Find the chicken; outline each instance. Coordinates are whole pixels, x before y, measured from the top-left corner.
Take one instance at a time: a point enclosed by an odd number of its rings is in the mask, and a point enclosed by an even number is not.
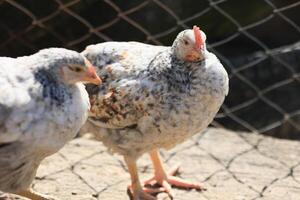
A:
[[[228,92],[228,75],[217,57],[206,49],[206,35],[196,25],[194,28],[180,32],[171,47],[157,46],[134,42],[107,42],[88,46],[82,53],[96,68],[97,74],[103,78],[103,84],[99,86],[88,85],[87,89],[91,103],[91,107],[88,120],[83,130],[91,132],[112,151],[123,155],[130,174],[132,183],[130,187],[134,200],[144,199],[149,200],[156,199],[150,193],[164,191],[168,193],[170,197],[174,196],[170,185],[181,187],[201,189],[201,184],[193,183],[175,177],[176,168],[167,174],[157,151],[161,148],[169,149],[202,131],[209,125],[218,111]],[[144,182],[143,185],[158,184],[162,186],[156,190],[142,186],[138,176],[136,161],[145,152],[149,153],[154,167],[154,177]]]
[[[76,52],[69,50],[58,48],[43,49],[37,53],[30,56],[15,58],[0,57],[0,162],[0,190],[4,192],[13,193],[32,199],[39,200],[48,198],[30,190],[30,185],[34,178],[39,165],[44,158],[53,154],[63,147],[65,143],[72,139],[87,119],[88,111],[90,107],[88,95],[83,84],[86,83],[100,84],[101,80],[96,73],[95,69],[83,56]]]

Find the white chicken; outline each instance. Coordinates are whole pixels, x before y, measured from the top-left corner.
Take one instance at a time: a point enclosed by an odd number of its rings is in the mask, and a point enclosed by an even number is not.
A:
[[[14,59],[5,57],[0,58],[0,170],[0,190],[4,192],[13,193],[35,200],[49,199],[29,189],[30,185],[34,178],[39,165],[44,158],[53,154],[63,147],[65,143],[72,139],[83,124],[85,123],[90,105],[88,95],[82,83],[91,83],[99,85],[102,81],[97,75],[94,68],[83,56],[76,52],[69,50],[58,48],[52,48],[39,51],[33,55]]]
[[[123,155],[131,176],[132,183],[131,188],[134,200],[146,199],[152,200],[156,198],[147,193],[165,191],[172,197],[171,185],[186,188],[192,188],[201,189],[201,184],[191,183],[174,176],[175,170],[170,173],[165,172],[157,150],[161,148],[171,148],[205,129],[213,119],[223,102],[228,92],[228,75],[220,62],[215,55],[207,51],[205,41],[207,36],[195,25],[192,30],[185,30],[179,33],[171,47],[156,46],[133,42],[109,42],[88,46],[82,54],[96,67],[97,74],[102,77],[104,83],[100,86],[88,86],[87,90],[91,100],[91,110],[88,121],[84,129],[91,132],[111,150]],[[146,152],[150,153],[154,168],[154,177],[144,182],[144,185],[151,184],[158,184],[163,187],[155,190],[142,186],[139,179],[136,164],[137,159]]]

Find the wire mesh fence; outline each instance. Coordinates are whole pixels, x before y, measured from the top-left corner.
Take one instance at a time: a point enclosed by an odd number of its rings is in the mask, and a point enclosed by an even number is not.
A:
[[[228,71],[230,78],[230,92],[213,125],[225,127],[237,130],[244,130],[267,134],[280,137],[295,139],[300,139],[300,83],[300,14],[300,0],[257,0],[251,1],[227,0],[207,0],[203,1],[181,0],[176,1],[168,0],[134,0],[130,1],[114,0],[46,0],[42,1],[26,0],[0,0],[0,56],[18,56],[33,53],[39,49],[54,46],[59,46],[81,51],[89,44],[102,42],[111,40],[124,41],[134,40],[157,45],[171,45],[178,32],[195,24],[199,25],[206,33],[208,37],[208,48],[218,56]]]

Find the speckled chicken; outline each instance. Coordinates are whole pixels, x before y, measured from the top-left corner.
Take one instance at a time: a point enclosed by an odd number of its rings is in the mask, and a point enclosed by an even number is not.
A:
[[[32,199],[39,200],[48,198],[32,191],[30,185],[34,178],[38,167],[41,161],[46,157],[56,152],[63,147],[65,143],[73,138],[86,120],[88,115],[88,111],[90,107],[88,95],[82,83],[89,83],[100,84],[101,80],[97,75],[95,69],[83,56],[76,52],[69,50],[57,48],[44,49],[30,56],[15,58],[0,57],[0,169],[0,190],[4,192],[13,193]]]
[[[86,125],[83,130],[91,132],[111,150],[123,155],[131,176],[132,183],[130,187],[134,200],[145,199],[156,199],[148,193],[166,191],[172,198],[171,184],[180,187],[201,189],[201,184],[191,183],[174,176],[176,169],[167,174],[164,169],[157,150],[161,148],[171,148],[205,129],[213,119],[228,92],[228,76],[222,65],[215,55],[207,51],[205,41],[207,36],[195,25],[193,29],[185,30],[179,33],[171,47],[157,46],[134,42],[108,42],[88,46],[82,53],[96,68],[97,74],[103,78],[104,82],[101,86],[86,86],[91,102],[91,111]],[[155,190],[142,186],[138,177],[136,161],[145,152],[149,152],[154,168],[154,177],[144,182],[144,185],[160,184],[162,187]]]

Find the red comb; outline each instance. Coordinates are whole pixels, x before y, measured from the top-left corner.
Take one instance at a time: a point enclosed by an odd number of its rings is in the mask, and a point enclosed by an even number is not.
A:
[[[196,48],[199,49],[200,49],[203,44],[203,40],[201,35],[200,28],[198,26],[194,25],[193,28],[195,39]]]

